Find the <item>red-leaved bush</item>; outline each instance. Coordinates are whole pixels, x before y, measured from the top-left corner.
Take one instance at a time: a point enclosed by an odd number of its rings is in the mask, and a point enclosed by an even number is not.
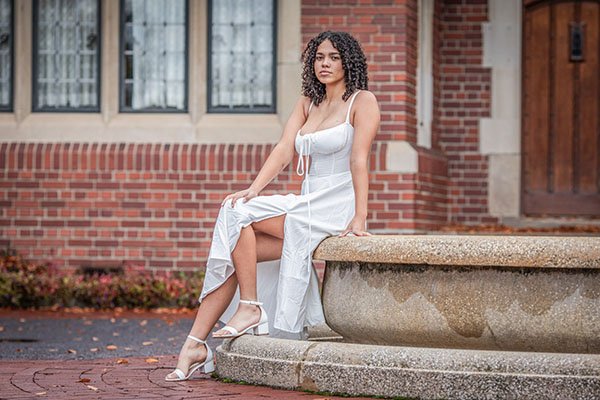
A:
[[[158,274],[136,268],[125,268],[121,274],[68,274],[60,271],[50,265],[30,263],[11,249],[0,251],[0,307],[24,308],[53,306],[62,307],[90,307],[100,309],[109,309],[117,307],[150,309],[161,307],[196,308],[203,281],[203,273],[166,272]]]

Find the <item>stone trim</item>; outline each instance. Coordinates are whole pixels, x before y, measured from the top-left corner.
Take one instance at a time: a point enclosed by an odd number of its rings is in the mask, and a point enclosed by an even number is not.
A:
[[[489,1],[489,16],[490,22],[483,25],[483,65],[491,68],[492,89],[491,96],[491,117],[480,119],[480,152],[485,155],[489,155],[488,196],[488,205],[490,214],[499,217],[516,217],[520,216],[521,114],[521,21],[522,2],[518,0],[510,0],[501,2]]]
[[[391,141],[387,144],[386,161],[386,169],[389,171],[404,173],[415,173],[419,171],[418,160],[418,152],[412,145],[412,144],[406,141]]]
[[[417,104],[417,145],[428,148],[432,148],[432,132],[433,110],[433,58],[434,0],[419,0],[419,19],[418,32],[419,44],[416,76],[417,86],[416,90]]]

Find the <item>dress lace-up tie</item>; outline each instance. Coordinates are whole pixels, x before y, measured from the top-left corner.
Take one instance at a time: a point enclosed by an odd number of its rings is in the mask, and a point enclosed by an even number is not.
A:
[[[307,196],[308,228],[308,238],[307,253],[308,265],[310,269],[312,263],[310,255],[312,231],[311,207],[310,200],[309,174],[311,147],[311,139],[309,135],[301,136],[301,145],[299,151],[299,156],[296,171],[297,175],[304,176],[304,182]]]

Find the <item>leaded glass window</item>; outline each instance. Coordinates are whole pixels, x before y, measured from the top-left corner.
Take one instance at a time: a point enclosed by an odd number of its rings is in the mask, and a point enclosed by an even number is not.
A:
[[[187,56],[188,6],[186,0],[121,0],[121,111],[134,111],[183,112],[187,110]]]
[[[12,80],[13,73],[12,69],[13,61],[13,21],[12,0],[0,0],[0,111],[8,111],[12,110]]]
[[[208,91],[209,112],[275,112],[275,59],[275,0],[212,0],[210,4]]]
[[[100,66],[100,6],[98,0],[35,0],[34,4],[33,65],[33,111],[98,111],[100,94],[99,74]]]

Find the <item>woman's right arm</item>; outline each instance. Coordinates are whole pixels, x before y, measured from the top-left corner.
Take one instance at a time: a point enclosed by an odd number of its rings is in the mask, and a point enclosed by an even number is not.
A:
[[[241,198],[244,203],[258,195],[292,160],[294,156],[294,150],[295,136],[306,120],[308,107],[311,101],[307,98],[302,96],[297,102],[294,109],[287,122],[281,137],[279,141],[273,149],[251,185],[249,188],[229,195],[223,200],[223,204],[228,200],[232,200],[232,206],[234,206],[236,201]]]

